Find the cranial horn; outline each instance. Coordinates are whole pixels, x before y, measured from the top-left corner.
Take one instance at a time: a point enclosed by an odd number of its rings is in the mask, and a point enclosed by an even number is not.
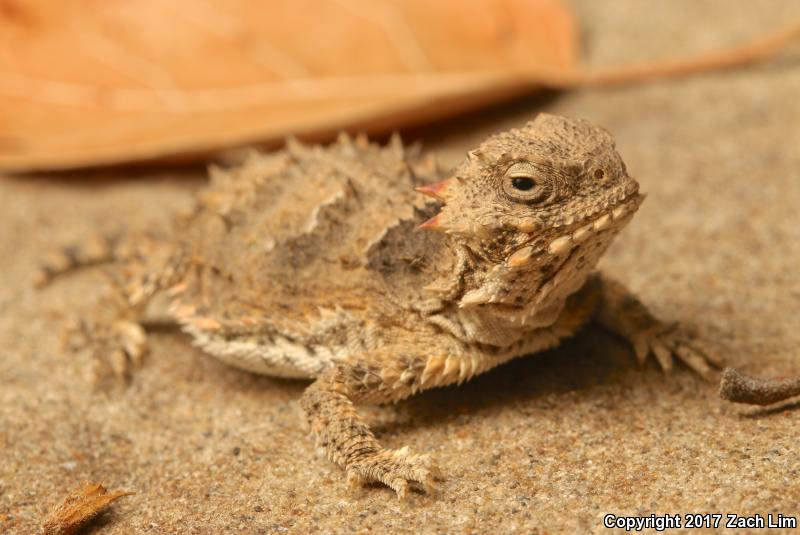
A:
[[[431,197],[433,197],[441,201],[445,201],[445,194],[447,190],[453,182],[453,177],[441,181],[423,186],[416,187],[415,191]]]
[[[444,229],[441,224],[441,212],[419,225],[418,229],[443,231]]]

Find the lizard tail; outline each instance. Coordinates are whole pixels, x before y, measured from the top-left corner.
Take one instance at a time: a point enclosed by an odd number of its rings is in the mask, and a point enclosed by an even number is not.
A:
[[[48,285],[59,276],[83,267],[91,266],[115,261],[117,257],[117,246],[118,240],[116,236],[108,235],[96,235],[87,240],[59,247],[50,252],[45,259],[38,267],[34,279],[35,286],[41,288]]]

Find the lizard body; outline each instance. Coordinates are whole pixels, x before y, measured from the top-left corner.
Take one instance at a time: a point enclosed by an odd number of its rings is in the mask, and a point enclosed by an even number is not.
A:
[[[142,356],[146,339],[139,322],[147,305],[158,293],[168,296],[170,314],[200,348],[228,363],[260,374],[313,379],[300,401],[314,435],[330,459],[344,468],[351,483],[380,481],[404,496],[412,485],[430,489],[438,472],[429,456],[382,448],[356,410],[357,404],[394,402],[425,389],[465,381],[511,359],[552,347],[593,320],[631,342],[641,362],[651,353],[669,371],[674,355],[705,376],[710,370],[704,356],[686,335],[657,321],[637,299],[620,284],[594,271],[598,260],[645,199],[615,149],[611,134],[583,120],[542,114],[523,127],[491,136],[449,174],[395,139],[384,147],[344,135],[328,148],[289,142],[285,150],[270,154],[253,154],[238,167],[212,169],[210,185],[199,196],[193,213],[176,221],[175,228],[144,241],[146,253],[115,254],[113,242],[102,242],[85,255],[78,249],[43,270],[43,279],[86,260],[116,259],[123,266],[114,300],[86,330],[98,354],[116,355],[117,368]]]

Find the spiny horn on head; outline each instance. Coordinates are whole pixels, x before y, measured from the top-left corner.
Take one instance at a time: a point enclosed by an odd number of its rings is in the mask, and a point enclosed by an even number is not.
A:
[[[416,187],[415,191],[437,199],[441,201],[445,201],[446,193],[447,189],[452,185],[454,178],[449,178],[438,182],[426,185]]]
[[[444,230],[441,224],[441,214],[439,213],[422,223],[418,228],[424,230],[433,230],[442,231]]]

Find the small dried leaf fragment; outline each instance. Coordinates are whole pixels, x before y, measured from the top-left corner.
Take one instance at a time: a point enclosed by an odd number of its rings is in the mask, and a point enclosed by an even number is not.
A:
[[[134,494],[126,491],[116,491],[109,493],[102,484],[86,482],[71,492],[61,504],[54,508],[42,526],[43,535],[70,535],[75,533],[89,521],[103,511],[113,502],[121,497]]]

